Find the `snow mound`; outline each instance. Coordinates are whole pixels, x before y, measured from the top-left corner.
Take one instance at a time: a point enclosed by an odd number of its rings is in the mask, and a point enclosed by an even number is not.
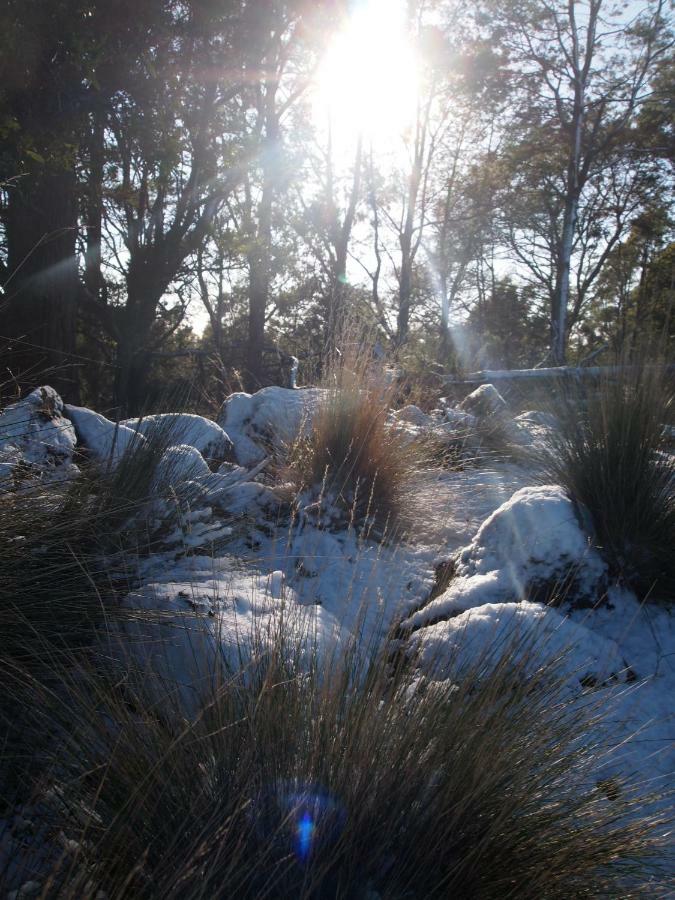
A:
[[[279,450],[293,441],[302,428],[310,424],[313,415],[325,394],[323,390],[316,388],[292,389],[270,386],[262,389],[254,394],[236,393],[226,399],[218,417],[218,423],[233,442],[237,462],[243,466],[255,465],[263,460],[271,450]]]
[[[487,603],[501,603],[541,596],[548,600],[558,586],[564,597],[578,604],[594,602],[605,584],[606,566],[590,543],[579,522],[574,504],[559,486],[523,487],[485,520],[469,545],[460,551],[455,561],[454,577],[447,590],[403,623],[407,627],[417,627],[452,616]]]
[[[87,408],[70,405],[65,405],[65,414],[74,426],[78,440],[88,452],[91,457],[95,462],[113,466],[117,465],[128,449],[144,439],[142,435],[138,434],[132,429],[122,424],[112,422],[100,414]]]
[[[201,454],[194,446],[183,444],[169,447],[165,450],[157,465],[154,477],[154,486],[156,490],[181,488],[186,482],[196,481],[210,475],[210,469]]]
[[[76,443],[76,434],[71,422],[63,416],[64,404],[59,395],[50,386],[41,386],[19,401],[6,407],[0,415],[0,490],[14,487],[18,473],[27,470],[38,473],[46,480],[59,480],[78,472],[73,463],[73,453]]]
[[[189,580],[150,583],[127,596],[124,602],[125,609],[141,614],[125,624],[128,642],[138,661],[145,665],[149,664],[161,683],[175,683],[188,703],[195,702],[223,677],[223,667],[230,672],[245,667],[255,655],[274,645],[282,629],[292,654],[300,641],[307,641],[308,653],[318,651],[329,654],[346,635],[334,617],[320,606],[305,607],[297,603],[292,589],[287,586],[282,571],[274,571],[257,577],[235,560],[219,559],[219,573],[193,573]]]
[[[461,677],[476,673],[486,677],[506,658],[518,669],[524,678],[530,678],[553,660],[557,660],[557,672],[564,678],[571,692],[578,692],[580,685],[587,688],[629,681],[631,675],[616,643],[565,617],[555,610],[538,603],[525,601],[521,603],[489,603],[465,612],[450,620],[422,629],[411,637],[409,648],[415,655],[421,669],[436,678]]]
[[[226,433],[218,424],[199,415],[183,413],[168,413],[147,416],[142,418],[124,420],[122,424],[137,431],[145,437],[156,431],[167,432],[173,445],[188,445],[195,448],[207,460],[222,462],[233,450],[232,442]]]

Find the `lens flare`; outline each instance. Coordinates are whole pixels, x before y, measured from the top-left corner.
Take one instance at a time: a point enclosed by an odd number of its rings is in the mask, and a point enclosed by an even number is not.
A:
[[[297,852],[299,857],[304,860],[308,857],[310,852],[313,832],[315,827],[310,814],[308,811],[304,811],[297,825]]]

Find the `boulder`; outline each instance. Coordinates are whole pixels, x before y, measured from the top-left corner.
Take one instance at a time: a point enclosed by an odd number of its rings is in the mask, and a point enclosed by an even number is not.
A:
[[[218,423],[233,442],[236,461],[243,466],[256,465],[272,452],[279,451],[293,442],[302,429],[310,425],[314,414],[325,394],[324,390],[316,388],[290,389],[272,386],[264,388],[252,395],[242,392],[233,394],[225,400],[218,417]]]
[[[71,423],[64,415],[64,404],[59,395],[49,386],[41,386],[21,400],[6,407],[0,415],[0,487],[12,487],[21,473],[39,474],[42,479],[58,480],[78,472],[73,463],[73,454],[76,443],[76,433]]]
[[[407,627],[416,627],[455,616],[488,603],[503,603],[537,598],[549,602],[567,602],[575,606],[588,606],[596,603],[607,586],[607,567],[591,544],[589,536],[584,532],[576,507],[559,486],[523,487],[483,522],[471,543],[460,551],[454,562],[454,576],[446,590],[407,620]]]
[[[154,486],[156,490],[179,489],[191,482],[198,482],[211,474],[209,467],[199,451],[195,447],[188,445],[177,445],[166,448],[157,465],[154,477]]]
[[[172,445],[187,445],[195,448],[205,460],[214,464],[219,464],[228,458],[233,452],[233,444],[227,434],[217,423],[198,415],[183,413],[169,413],[146,416],[142,418],[123,420],[123,425],[137,431],[146,438],[154,432],[166,433]]]
[[[73,423],[78,441],[96,463],[115,467],[127,450],[145,440],[142,435],[138,434],[132,429],[120,423],[114,423],[98,413],[86,408],[66,404],[64,408],[66,417]]]
[[[465,398],[459,405],[460,410],[480,418],[484,418],[496,415],[504,416],[507,412],[508,408],[506,402],[494,386],[490,384],[483,384]]]
[[[433,424],[434,421],[431,416],[425,413],[416,405],[410,404],[395,412],[395,417],[397,421],[420,427],[427,427]]]

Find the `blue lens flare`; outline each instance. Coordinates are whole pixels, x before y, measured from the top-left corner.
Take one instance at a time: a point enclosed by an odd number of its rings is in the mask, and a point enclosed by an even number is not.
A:
[[[310,812],[306,811],[302,815],[297,826],[297,851],[300,858],[304,860],[307,858],[310,852],[313,832],[315,827]]]

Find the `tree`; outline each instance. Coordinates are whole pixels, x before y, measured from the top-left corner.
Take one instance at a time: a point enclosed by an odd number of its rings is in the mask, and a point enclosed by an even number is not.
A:
[[[490,27],[494,38],[509,56],[508,75],[518,90],[514,92],[514,127],[521,161],[534,158],[537,164],[528,166],[529,185],[538,184],[539,207],[546,222],[546,249],[551,257],[547,272],[538,262],[528,268],[549,288],[551,360],[563,364],[568,334],[572,270],[583,252],[579,236],[588,226],[580,212],[590,189],[600,198],[607,194],[610,213],[618,202],[628,211],[607,243],[615,243],[633,211],[623,189],[632,194],[630,170],[633,165],[631,130],[636,114],[649,96],[649,80],[658,61],[668,52],[669,40],[663,0],[655,0],[631,24],[621,20],[624,12],[601,0],[513,3],[509,0],[498,0],[485,6],[493,17]],[[603,183],[606,172],[614,180],[618,164],[625,172],[618,192]],[[518,248],[528,227],[521,222],[513,225],[511,246]],[[590,268],[592,280],[602,268],[602,259],[596,259]],[[541,230],[533,232],[533,249],[540,248]],[[519,261],[527,266],[527,248],[519,253]],[[605,210],[591,214],[594,222],[606,214]]]
[[[6,368],[17,380],[21,388],[45,368],[51,368],[50,381],[61,389],[73,389],[73,356],[75,349],[75,316],[79,282],[75,248],[78,228],[77,159],[80,129],[87,100],[84,81],[91,64],[85,15],[88,4],[74,0],[60,0],[47,4],[34,0],[7,0],[0,15],[0,132],[3,148],[0,157],[0,213],[5,239],[5,259],[1,269],[0,338],[12,341],[5,354]]]

